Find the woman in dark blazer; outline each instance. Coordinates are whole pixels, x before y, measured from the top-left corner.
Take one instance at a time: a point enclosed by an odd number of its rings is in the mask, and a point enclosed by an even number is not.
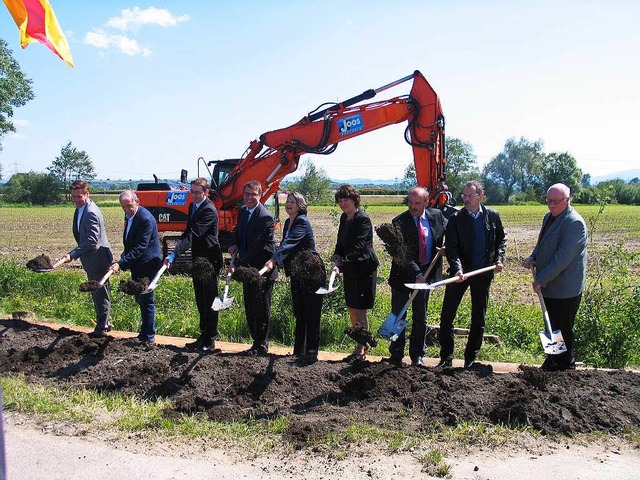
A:
[[[294,347],[293,353],[297,360],[301,360],[312,363],[317,361],[320,336],[320,324],[323,296],[315,293],[318,286],[324,284],[326,277],[323,265],[320,272],[302,272],[301,269],[292,268],[292,264],[297,254],[306,250],[311,252],[318,258],[314,265],[322,265],[322,260],[317,256],[313,231],[307,216],[307,205],[303,196],[297,192],[290,192],[287,197],[285,208],[289,218],[284,222],[283,240],[271,259],[264,264],[270,271],[277,265],[284,266],[285,274],[291,278],[291,291],[294,315],[296,320]],[[308,277],[312,277],[316,280],[312,286]],[[318,276],[322,277],[321,282],[317,284]],[[307,277],[302,279],[301,274]]]
[[[335,250],[332,259],[335,265],[334,270],[343,274],[345,301],[349,311],[352,326],[357,326],[368,330],[367,309],[373,308],[375,297],[378,261],[373,246],[373,228],[369,217],[359,208],[360,202],[360,195],[352,185],[342,185],[335,194],[335,198],[342,211]],[[352,354],[345,358],[346,362],[351,363],[364,361],[368,350],[363,344],[357,344]]]

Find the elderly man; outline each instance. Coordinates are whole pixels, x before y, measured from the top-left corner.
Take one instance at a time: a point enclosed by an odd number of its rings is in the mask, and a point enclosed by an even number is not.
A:
[[[465,206],[449,219],[446,230],[446,254],[450,268],[450,275],[459,277],[456,283],[447,284],[441,313],[439,338],[441,347],[440,354],[441,360],[437,367],[451,367],[454,351],[454,320],[461,300],[466,290],[470,288],[472,309],[470,329],[464,355],[464,369],[470,369],[476,364],[476,356],[480,349],[483,339],[490,286],[494,277],[494,271],[467,278],[464,273],[494,265],[496,273],[502,271],[506,243],[504,229],[498,212],[481,204],[485,197],[483,185],[476,181],[469,181],[464,185],[462,199]]]
[[[113,259],[112,252],[107,238],[104,219],[102,213],[95,203],[89,198],[89,187],[86,181],[76,180],[71,185],[71,198],[76,207],[72,228],[74,237],[78,246],[63,257],[65,264],[79,258],[89,280],[99,281],[109,269]],[[104,337],[111,328],[109,323],[110,307],[110,285],[108,279],[103,287],[91,292],[96,314],[96,326],[90,337]]]
[[[119,260],[110,265],[115,274],[121,270],[130,270],[133,281],[139,281],[144,278],[152,279],[162,266],[162,256],[155,219],[148,210],[140,206],[137,195],[132,190],[124,190],[119,197],[119,202],[125,214],[125,220],[123,236],[124,251]],[[139,294],[134,297],[140,308],[142,321],[138,338],[143,346],[151,346],[155,341],[156,326],[155,321],[155,300],[154,291],[144,294]]]
[[[409,283],[432,281],[441,278],[442,258],[438,259],[437,263],[430,273],[428,278],[424,275],[430,264],[436,255],[437,249],[442,247],[446,222],[441,211],[437,209],[428,209],[428,191],[421,187],[415,187],[408,194],[408,209],[393,219],[392,223],[400,229],[407,251],[404,259],[393,258],[388,284],[392,287],[392,312],[398,313],[407,301],[411,292],[404,284]],[[413,366],[425,368],[424,360],[426,335],[426,313],[430,290],[419,290],[412,303],[412,322],[409,349],[409,353]],[[389,350],[391,355],[387,362],[401,366],[405,347],[405,331],[403,330],[395,341],[390,342]]]
[[[541,291],[547,307],[552,329],[561,331],[567,351],[558,355],[548,355],[541,368],[548,371],[575,369],[574,331],[573,327],[585,284],[586,272],[588,237],[585,221],[570,204],[570,189],[560,182],[548,188],[546,197],[549,213],[544,217],[537,243],[530,256],[524,260],[523,267],[530,268],[535,264],[536,272],[533,289],[536,293]]]

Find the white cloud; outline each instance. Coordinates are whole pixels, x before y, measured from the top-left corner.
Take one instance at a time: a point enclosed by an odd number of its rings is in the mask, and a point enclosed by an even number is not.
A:
[[[144,9],[135,7],[121,10],[119,17],[112,17],[104,24],[104,28],[97,28],[85,35],[84,43],[104,50],[114,48],[129,56],[151,56],[151,50],[141,44],[135,39],[121,33],[110,33],[109,28],[121,32],[137,32],[142,26],[149,25],[164,27],[171,27],[190,20],[189,15],[174,15],[169,10],[152,7]]]
[[[122,9],[119,17],[111,17],[105,25],[112,28],[123,31],[130,30],[136,30],[142,26],[147,25],[157,25],[163,27],[170,27],[186,21],[190,20],[189,15],[174,15],[169,10],[152,7],[144,9],[137,7],[133,7],[133,9]]]
[[[17,119],[12,121],[12,123],[17,127],[28,127],[30,124],[31,123],[27,120],[21,119]]]
[[[113,47],[125,54],[131,56],[140,56],[148,57],[152,52],[147,48],[141,45],[134,39],[121,35],[111,34],[99,29],[95,30],[97,31],[89,32],[85,35],[84,43],[85,43],[101,49],[106,49]]]

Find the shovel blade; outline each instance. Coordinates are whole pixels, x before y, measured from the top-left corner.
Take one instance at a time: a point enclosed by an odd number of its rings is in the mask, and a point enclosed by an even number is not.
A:
[[[567,348],[561,333],[560,331],[553,331],[550,335],[546,332],[540,332],[539,334],[543,348],[544,352],[549,355],[557,355],[566,352]]]
[[[382,337],[386,339],[391,341],[395,341],[405,328],[408,323],[405,319],[399,319],[398,316],[390,312],[381,326],[378,330],[378,334]]]
[[[330,288],[321,287],[315,292],[316,294],[325,295],[331,293],[336,290],[337,290],[338,287],[334,287]]]
[[[234,299],[234,297],[228,297],[224,298],[220,297],[216,297],[212,305],[212,310],[215,311],[219,311],[230,308],[232,306]]]

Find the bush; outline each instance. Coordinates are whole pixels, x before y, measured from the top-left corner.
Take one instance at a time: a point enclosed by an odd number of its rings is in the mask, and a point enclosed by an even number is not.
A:
[[[54,175],[35,172],[32,171],[27,173],[18,173],[12,176],[5,187],[4,192],[4,201],[11,203],[24,203],[43,206],[46,205],[52,205],[61,203],[61,188],[60,183]]]

